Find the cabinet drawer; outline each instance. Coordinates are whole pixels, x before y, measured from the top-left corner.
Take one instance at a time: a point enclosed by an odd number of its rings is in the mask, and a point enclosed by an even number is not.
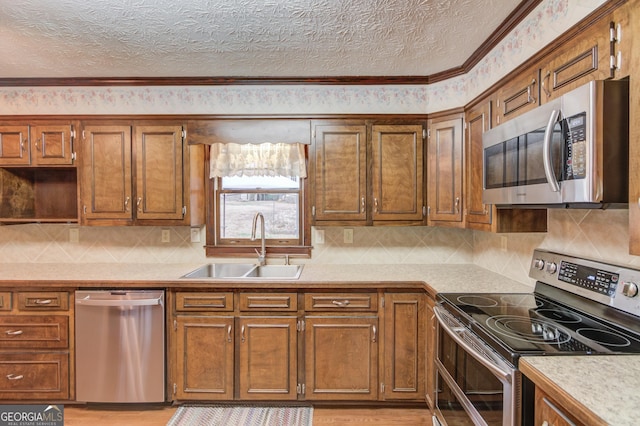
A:
[[[30,354],[26,353],[6,353],[0,355],[0,400],[48,400],[69,399],[69,355],[65,353]]]
[[[342,310],[357,311],[377,311],[378,306],[376,293],[307,293],[305,296],[305,309],[309,311],[338,311]]]
[[[39,315],[13,315],[11,316],[0,316],[0,349],[64,349],[68,348],[69,340],[69,332],[68,328],[69,320],[68,316],[58,315],[45,316]]]
[[[297,293],[240,293],[240,311],[297,311]]]
[[[176,310],[181,311],[233,311],[233,292],[178,292],[176,295]]]
[[[62,310],[67,311],[69,308],[69,292],[18,292],[18,309],[30,311],[38,310]]]
[[[0,311],[10,311],[12,308],[12,302],[11,293],[9,292],[0,292]]]

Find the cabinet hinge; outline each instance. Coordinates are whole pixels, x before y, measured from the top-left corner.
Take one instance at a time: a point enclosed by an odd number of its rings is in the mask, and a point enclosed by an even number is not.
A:
[[[73,126],[71,126],[70,137],[73,139],[77,138],[76,137],[76,132]]]
[[[427,130],[423,128],[423,130],[422,134],[423,140],[427,138]]]
[[[431,211],[431,207],[429,205],[427,208],[427,216],[430,216]]]
[[[315,138],[316,136],[316,132],[315,127],[312,131],[312,138]]]
[[[305,393],[305,384],[298,383],[296,389],[297,394],[302,395],[306,394]]]
[[[76,152],[72,152],[71,155],[71,160],[74,160],[75,162],[76,158]]]
[[[173,321],[173,325],[174,331],[177,331],[177,320],[174,319]]]
[[[426,206],[423,206],[422,209],[422,215],[424,218],[427,214],[427,211]]]
[[[85,134],[85,130],[82,130],[82,139],[84,140],[86,139]]]
[[[182,132],[182,137],[183,141],[186,139],[187,133],[186,129],[183,129]]]
[[[315,217],[316,211],[316,210],[315,206],[312,206],[312,217]]]
[[[177,384],[175,383],[173,383],[173,395],[176,395],[177,393]]]
[[[182,214],[184,218],[185,214],[186,216],[187,210],[186,206],[183,206],[182,209]]]
[[[384,393],[385,386],[384,383],[381,383],[380,386],[381,393]]]
[[[427,130],[426,131],[426,138],[430,138],[431,134],[431,130],[429,129]],[[423,131],[423,136],[424,134],[424,129]],[[424,140],[424,135],[423,138]]]

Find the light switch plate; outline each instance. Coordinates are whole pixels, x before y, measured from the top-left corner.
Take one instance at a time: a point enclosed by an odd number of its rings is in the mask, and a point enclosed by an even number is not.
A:
[[[319,245],[325,243],[325,237],[324,230],[316,230],[318,229],[314,230],[314,243]]]
[[[196,227],[192,227],[190,230],[190,240],[193,244],[194,243],[200,242],[200,229]]]

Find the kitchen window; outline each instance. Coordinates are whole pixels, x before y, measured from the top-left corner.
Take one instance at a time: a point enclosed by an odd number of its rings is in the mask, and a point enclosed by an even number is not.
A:
[[[251,240],[253,217],[261,212],[265,220],[265,238],[268,258],[288,254],[309,256],[310,252],[309,242],[310,226],[304,215],[306,180],[306,145],[286,143],[275,144],[271,143],[254,144],[217,143],[211,145],[208,160],[210,173],[207,190],[210,195],[209,211],[207,215],[207,243],[206,250],[208,256],[254,256],[260,245],[260,228],[256,233],[256,240]]]

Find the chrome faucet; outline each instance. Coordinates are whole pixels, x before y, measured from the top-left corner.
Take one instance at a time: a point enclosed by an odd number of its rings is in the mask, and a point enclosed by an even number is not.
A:
[[[264,266],[266,263],[265,233],[265,226],[264,217],[261,212],[257,212],[254,217],[253,220],[251,236],[251,241],[255,241],[256,237],[256,232],[258,217],[261,221],[261,225],[260,229],[261,233],[261,249],[259,253],[257,249],[255,250],[258,254],[258,261],[260,266]]]

